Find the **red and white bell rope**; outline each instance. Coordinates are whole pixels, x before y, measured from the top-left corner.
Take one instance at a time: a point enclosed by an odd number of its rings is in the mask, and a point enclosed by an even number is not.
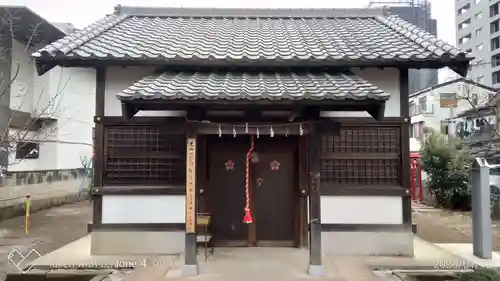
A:
[[[243,222],[248,224],[253,222],[250,206],[249,182],[250,180],[250,158],[255,146],[254,140],[254,136],[252,134],[251,139],[251,145],[246,155],[246,167],[245,190],[246,202],[244,210],[245,214],[243,220]]]

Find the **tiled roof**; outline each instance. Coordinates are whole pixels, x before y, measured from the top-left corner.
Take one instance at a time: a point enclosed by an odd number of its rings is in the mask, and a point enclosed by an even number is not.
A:
[[[214,16],[210,9],[205,10],[207,15],[188,16],[190,9],[179,9],[162,16],[160,12],[154,15],[121,13],[108,16],[84,29],[61,39],[34,53],[34,57],[45,58],[115,60],[149,60],[171,62],[213,61],[230,63],[241,62],[306,62],[311,63],[316,62],[332,65],[346,65],[353,62],[361,64],[372,62],[385,63],[461,61],[469,62],[465,53],[407,22],[395,16],[379,16],[360,14],[328,16],[326,12],[320,13],[316,17],[310,13],[303,12],[304,16],[297,16],[300,12],[290,12],[294,16],[287,16],[287,12],[282,12],[277,16]],[[266,14],[271,14],[273,10],[267,10]]]
[[[133,100],[138,99],[149,100],[156,99],[177,100],[181,99],[188,100],[195,100],[199,99],[208,100],[222,99],[231,100],[299,100],[306,99],[321,100],[325,99],[336,100],[344,100],[348,99],[359,100],[371,99],[386,100],[391,96],[360,77],[348,74],[312,73],[275,73],[271,72],[245,73],[225,72],[221,73],[199,72],[169,72],[158,75],[145,77],[117,95],[120,100]]]

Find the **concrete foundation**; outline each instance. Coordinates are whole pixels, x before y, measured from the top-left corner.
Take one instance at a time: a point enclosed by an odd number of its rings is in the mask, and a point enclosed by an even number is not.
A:
[[[323,266],[324,265],[309,265],[308,268],[308,273],[309,275],[318,277],[325,276],[326,274],[325,270]]]
[[[352,255],[385,256],[414,256],[413,233],[411,232],[322,232],[322,249],[325,253],[337,255]]]
[[[174,231],[170,232],[160,231],[95,231],[91,233],[91,254],[94,255],[150,255],[157,254],[162,255],[179,254],[184,252],[185,238],[185,231]]]

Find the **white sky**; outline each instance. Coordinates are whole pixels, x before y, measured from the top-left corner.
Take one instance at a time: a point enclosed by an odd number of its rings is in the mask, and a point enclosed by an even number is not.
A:
[[[242,8],[358,8],[367,7],[369,0],[260,0],[249,0],[245,1],[237,0],[164,0],[91,0],[83,1],[61,0],[0,0],[2,5],[23,5],[27,6],[43,17],[50,21],[57,22],[72,22],[77,28],[81,28],[103,17],[107,14],[113,13],[115,5],[120,4],[124,6],[150,6],[193,7]],[[455,0],[431,0],[432,8],[432,17],[438,20],[438,37],[447,42],[455,45],[455,27],[454,10]],[[440,79],[444,78],[442,73]]]

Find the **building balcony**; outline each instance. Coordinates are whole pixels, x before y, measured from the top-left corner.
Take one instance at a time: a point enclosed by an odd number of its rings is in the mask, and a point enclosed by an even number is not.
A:
[[[423,107],[419,106],[415,107],[410,109],[410,116],[413,117],[420,115],[428,116],[431,115],[435,114],[434,105],[428,105]]]

